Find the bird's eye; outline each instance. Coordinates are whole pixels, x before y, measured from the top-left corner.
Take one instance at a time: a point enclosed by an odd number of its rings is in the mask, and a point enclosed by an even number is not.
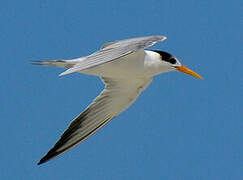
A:
[[[170,58],[169,62],[172,64],[176,64],[176,62],[177,62],[175,58]]]

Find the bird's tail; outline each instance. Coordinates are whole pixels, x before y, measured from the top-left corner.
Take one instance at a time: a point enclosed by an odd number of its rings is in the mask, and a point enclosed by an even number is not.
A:
[[[78,59],[68,60],[48,60],[44,61],[46,60],[42,61],[32,61],[31,64],[38,65],[54,66],[59,67],[67,68],[71,68],[72,67],[83,59],[84,58],[76,58]]]

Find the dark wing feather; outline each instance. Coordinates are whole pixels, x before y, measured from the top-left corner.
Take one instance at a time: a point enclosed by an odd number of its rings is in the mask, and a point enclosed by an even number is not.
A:
[[[93,134],[102,127],[106,124],[112,119],[123,111],[133,103],[141,92],[149,85],[152,79],[137,80],[137,79],[126,81],[118,81],[111,79],[104,79],[106,87],[102,92],[87,108],[87,109],[72,121],[68,128],[50,151],[39,161],[38,165],[43,163],[67,151],[76,146],[83,141]]]

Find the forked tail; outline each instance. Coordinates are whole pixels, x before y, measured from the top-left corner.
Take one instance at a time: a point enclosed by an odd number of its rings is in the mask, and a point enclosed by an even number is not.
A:
[[[86,58],[82,57],[80,58],[69,60],[52,60],[36,61],[32,61],[31,64],[38,65],[54,66],[58,67],[69,68],[73,67],[73,66]]]
[[[77,63],[73,62],[71,61],[73,60],[48,60],[46,61],[32,61],[31,63],[35,65],[40,65],[53,66],[66,68],[70,68]]]

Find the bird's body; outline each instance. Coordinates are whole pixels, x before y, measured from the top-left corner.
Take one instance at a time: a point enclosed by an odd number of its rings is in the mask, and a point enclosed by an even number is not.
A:
[[[153,77],[154,76],[163,72],[168,72],[166,71],[172,70],[165,67],[160,67],[161,62],[159,54],[153,51],[145,50],[142,50],[135,52],[120,58],[114,61],[109,62],[104,64],[80,71],[80,72],[85,74],[94,75],[102,77],[106,77],[122,79],[141,78]],[[85,61],[85,59],[81,59],[81,61]]]
[[[126,56],[122,57],[115,61],[113,61],[93,67],[93,68],[86,69],[80,72],[82,73],[94,75],[98,76],[103,77],[120,78],[125,79],[129,76],[136,77],[142,77],[145,69],[144,64],[144,51],[140,51],[140,52],[133,53]]]
[[[87,107],[85,111],[75,118],[52,149],[42,158],[38,164],[43,163],[61,154],[74,147],[90,136],[123,111],[131,105],[145,88],[152,82],[153,76],[166,72],[177,70],[187,73],[196,77],[201,78],[199,75],[184,66],[173,56],[167,52],[161,51],[144,50],[144,48],[151,46],[157,42],[165,40],[167,38],[163,36],[150,36],[146,37],[136,38],[112,42],[106,44],[98,51],[88,56],[70,60],[37,61],[34,64],[62,67],[69,68],[64,72],[59,75],[66,75],[74,72],[78,72],[101,77],[106,86],[99,96]]]

